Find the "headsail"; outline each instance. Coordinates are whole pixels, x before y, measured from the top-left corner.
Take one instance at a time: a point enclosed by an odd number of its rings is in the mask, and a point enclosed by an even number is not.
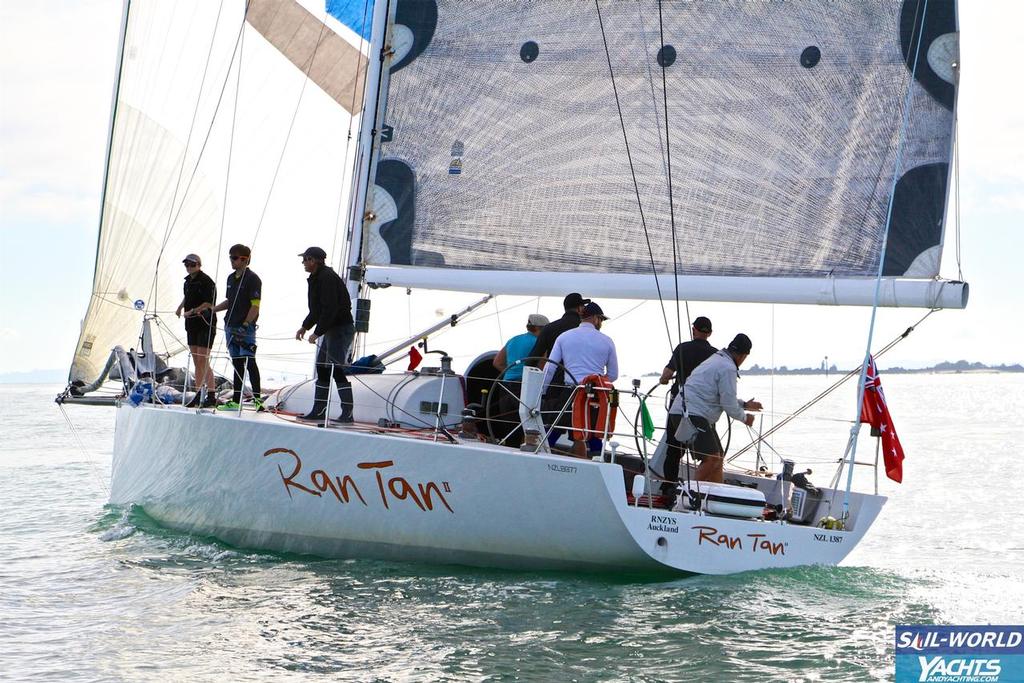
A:
[[[182,298],[183,255],[196,252],[221,291],[229,269],[225,252],[235,241],[253,246],[253,270],[291,272],[295,277],[272,278],[272,301],[294,302],[294,307],[264,305],[260,319],[261,353],[294,352],[294,342],[284,347],[302,316],[294,311],[305,304],[305,281],[296,253],[313,243],[334,251],[332,261],[339,262],[345,244],[336,235],[347,222],[348,197],[368,51],[365,39],[372,19],[372,1],[258,0],[239,2],[132,0],[126,3],[122,56],[114,105],[93,292],[70,371],[70,381],[94,379],[113,345],[135,346],[142,311],[159,313],[162,320],[153,337],[157,355],[184,351],[184,332],[172,313]]]
[[[965,285],[935,286],[942,248],[954,118],[957,32],[954,0],[852,3],[805,0],[793,2],[602,2],[505,0],[475,3],[471,13],[457,0],[398,0],[391,41],[394,50],[385,120],[390,132],[380,147],[366,253],[370,281],[452,288],[518,292],[530,273],[543,273],[545,285],[556,291],[575,289],[579,273],[593,274],[594,295],[655,296],[653,273],[681,273],[686,298],[722,299],[741,288],[750,294],[733,300],[870,303],[873,284],[849,300],[835,294],[876,275],[883,249],[892,297],[882,305],[963,306]],[[668,178],[670,151],[677,257],[674,263]],[[883,247],[891,196],[893,218]],[[904,101],[910,101],[909,124],[904,127]],[[920,38],[920,64],[911,73]]]

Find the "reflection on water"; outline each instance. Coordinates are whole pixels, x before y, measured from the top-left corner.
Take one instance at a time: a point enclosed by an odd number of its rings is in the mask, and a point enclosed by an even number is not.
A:
[[[205,538],[164,530],[137,508],[104,506],[112,424],[101,410],[80,409],[71,416],[91,452],[83,455],[48,401],[52,393],[40,387],[0,388],[15,445],[0,462],[7,489],[0,529],[6,556],[0,571],[0,671],[14,679],[206,679],[301,678],[316,672],[341,680],[535,679],[638,680],[891,680],[894,623],[965,622],[1013,623],[1023,612],[1018,576],[1024,575],[1022,532],[1014,524],[1015,481],[999,473],[1018,470],[1015,449],[1022,431],[1006,410],[1024,401],[1024,377],[990,376],[894,376],[883,379],[908,457],[904,486],[881,484],[891,503],[847,567],[765,571],[733,576],[675,579],[511,572],[366,561],[341,561],[245,551]],[[828,460],[835,428],[810,421],[801,426],[815,440],[817,457]],[[966,480],[964,453],[981,449],[987,457],[972,459],[976,482]],[[774,446],[782,452],[803,447],[780,438]],[[956,410],[941,407],[958,395]],[[793,384],[822,378],[792,378]],[[988,495],[970,495],[983,485]]]

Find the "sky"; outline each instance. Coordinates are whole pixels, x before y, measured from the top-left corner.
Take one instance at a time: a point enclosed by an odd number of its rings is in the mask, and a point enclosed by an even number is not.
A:
[[[121,8],[121,0],[87,0],[40,3],[0,0],[0,373],[68,367],[91,288]],[[1024,247],[1024,101],[1019,85],[1019,28],[1024,22],[1024,6],[1015,0],[961,1],[960,6],[962,72],[959,97],[960,175],[960,266],[952,229],[948,228],[942,275],[957,279],[959,269],[972,290],[966,311],[939,311],[881,361],[880,366],[921,367],[945,360],[963,359],[992,364],[1024,362],[1024,299],[1016,276]],[[825,357],[845,368],[858,363],[866,348],[870,308],[689,303],[690,316],[707,315],[715,322],[712,342],[723,347],[735,332],[744,331],[755,341],[750,362],[766,366],[817,366]],[[669,356],[670,336],[676,335],[675,303],[668,306],[670,335],[657,302],[601,301],[611,318],[603,329],[615,339],[625,374],[659,371]],[[560,299],[501,297],[476,315],[488,317],[442,336],[458,364],[518,333],[528,312],[540,311],[553,318],[560,314]],[[478,296],[429,292],[405,293],[394,288],[374,302],[380,326],[373,338],[379,347],[451,313]],[[924,315],[919,309],[880,309],[872,346],[877,349]],[[400,314],[384,315],[389,306]]]

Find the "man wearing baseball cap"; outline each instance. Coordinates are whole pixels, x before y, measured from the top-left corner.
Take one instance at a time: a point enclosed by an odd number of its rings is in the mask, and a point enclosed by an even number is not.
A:
[[[538,313],[528,315],[526,326],[526,332],[511,338],[498,353],[492,362],[495,368],[503,373],[498,405],[499,409],[498,421],[492,433],[500,440],[504,439],[505,446],[519,447],[523,437],[518,416],[518,400],[523,372],[523,360],[533,347],[541,330],[550,323],[547,317]]]
[[[752,348],[752,342],[747,335],[741,333],[736,335],[727,348],[718,351],[693,371],[674,401],[669,411],[682,415],[685,410],[698,433],[689,448],[700,463],[695,474],[698,480],[722,483],[724,452],[716,431],[715,426],[723,411],[730,417],[743,423],[749,427],[753,425],[754,415],[745,411],[761,411],[762,404],[752,399],[746,401],[737,398],[738,369],[747,358]]]
[[[592,301],[583,298],[581,294],[574,292],[565,296],[563,303],[564,313],[562,317],[543,328],[528,356],[532,359],[545,359],[549,356],[558,337],[565,332],[578,327],[584,307]],[[542,406],[545,416],[545,426],[551,428],[550,419],[552,411],[557,413],[569,398],[570,390],[564,388],[564,374],[559,367],[552,379],[552,385],[545,397]],[[551,430],[548,440],[552,447],[564,431],[560,429]],[[531,360],[527,362],[543,370],[545,365],[544,360]]]
[[[331,267],[325,265],[327,254],[321,247],[312,246],[300,254],[305,271],[311,275],[307,278],[308,292],[308,313],[295,335],[296,340],[302,340],[308,331],[313,330],[307,341],[312,344],[319,342],[317,349],[314,403],[309,413],[299,417],[298,420],[324,425],[328,416],[328,401],[332,374],[339,394],[341,412],[337,422],[344,423],[353,423],[353,394],[351,385],[344,371],[350,347],[354,338],[355,328],[351,308],[351,299],[344,281]]]
[[[575,292],[567,295],[563,301],[564,314],[561,318],[545,326],[538,336],[536,342],[527,356],[538,358],[546,358],[550,353],[557,338],[566,331],[579,326],[583,309],[592,300],[583,298],[580,294]],[[543,363],[537,363],[537,367],[543,368]]]
[[[704,316],[699,316],[693,320],[691,328],[691,340],[678,344],[673,351],[669,361],[663,370],[659,382],[664,385],[675,378],[670,390],[670,396],[673,401],[684,383],[695,369],[717,351],[707,340],[712,335],[712,325],[710,319]],[[666,481],[662,487],[664,492],[670,495],[674,495],[678,478],[678,465],[683,453],[684,446],[676,440],[675,434],[682,416],[681,406],[678,413],[669,412],[666,425],[666,448],[663,459],[655,457],[651,464],[655,472],[661,471]]]
[[[618,369],[616,348],[611,338],[600,332],[603,322],[608,319],[599,305],[592,301],[584,306],[580,325],[560,335],[556,340],[549,358],[550,362],[545,367],[544,385],[547,389],[553,382],[556,367],[555,363],[562,363],[566,369],[566,384],[578,382],[591,375],[605,376],[610,383],[618,378]],[[573,455],[582,458],[587,457],[587,440],[574,440]],[[570,386],[564,400],[568,400],[574,387]]]

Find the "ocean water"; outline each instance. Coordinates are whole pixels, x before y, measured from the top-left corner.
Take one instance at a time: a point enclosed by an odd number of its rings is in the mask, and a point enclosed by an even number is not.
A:
[[[106,505],[113,431],[112,410],[83,407],[67,408],[70,425],[52,401],[58,386],[1,386],[2,424],[0,548],[0,679],[11,680],[391,680],[892,681],[894,625],[914,623],[1018,624],[1024,621],[1024,505],[1019,491],[1024,459],[1024,375],[988,374],[882,376],[892,413],[907,454],[904,484],[879,483],[890,500],[870,534],[842,567],[753,572],[734,576],[637,580],[605,575],[518,572],[290,556],[232,548],[216,540],[165,530],[139,509]],[[810,480],[825,486],[845,443],[853,401],[850,389],[838,392],[774,438],[771,446],[815,470]],[[772,407],[764,427],[828,385],[820,377],[743,378],[740,391]],[[870,468],[860,468],[858,484],[871,490]],[[734,429],[734,447],[745,439]],[[862,458],[874,457],[869,443]]]

